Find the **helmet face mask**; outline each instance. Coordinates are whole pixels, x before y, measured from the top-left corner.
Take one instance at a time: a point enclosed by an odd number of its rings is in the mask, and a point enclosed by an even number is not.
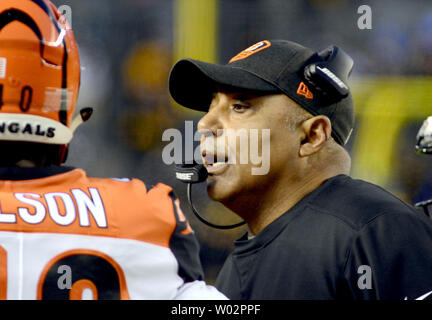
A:
[[[417,152],[421,154],[432,154],[432,115],[425,120],[424,121],[418,132],[416,137],[417,141],[415,147]]]
[[[73,137],[73,132],[70,128],[78,96],[80,81],[80,65],[78,47],[73,33],[66,20],[49,0],[1,0],[0,5],[0,140],[9,141],[23,141],[50,144],[67,145]]]

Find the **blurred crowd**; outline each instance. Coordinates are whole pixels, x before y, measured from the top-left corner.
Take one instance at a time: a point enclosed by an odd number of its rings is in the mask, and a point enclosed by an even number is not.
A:
[[[137,177],[152,185],[161,181],[174,187],[182,202],[182,206],[202,244],[202,257],[208,280],[212,282],[232,243],[244,230],[222,231],[214,230],[200,224],[193,216],[187,205],[184,185],[174,179],[173,166],[164,165],[161,154],[164,143],[161,139],[162,133],[167,128],[183,129],[185,120],[198,120],[201,115],[183,111],[171,101],[166,87],[169,70],[177,58],[173,53],[176,40],[176,7],[181,0],[52,0],[57,5],[69,5],[72,10],[72,26],[79,44],[83,69],[78,107],[92,106],[95,110],[94,117],[78,131],[72,143],[71,151],[67,164],[85,168],[90,175],[104,177]],[[261,40],[282,38],[298,42],[319,51],[332,44],[340,46],[353,57],[355,63],[352,80],[385,77],[428,79],[432,74],[432,2],[428,0],[391,0],[369,1],[331,0],[215,0],[217,5],[217,21],[216,62],[224,63],[241,50]],[[432,196],[432,159],[414,153],[415,135],[427,113],[432,102],[426,94],[422,102],[425,110],[405,119],[398,128],[391,149],[391,173],[385,185],[408,202],[413,203]],[[229,223],[238,221],[227,210],[209,200],[203,185],[196,188],[197,207],[217,223]],[[372,8],[372,30],[359,30],[357,23],[360,16],[356,8],[365,4]],[[361,137],[355,135],[348,147],[353,156],[353,166],[356,165],[355,145]],[[426,84],[422,90],[429,90]]]

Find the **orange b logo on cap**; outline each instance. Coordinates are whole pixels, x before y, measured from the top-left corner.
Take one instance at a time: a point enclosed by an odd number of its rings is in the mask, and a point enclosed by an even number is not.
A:
[[[229,62],[229,63],[247,58],[248,57],[253,54],[258,52],[271,46],[271,45],[270,41],[264,40],[265,41],[261,41],[253,45],[242,51],[231,59]]]

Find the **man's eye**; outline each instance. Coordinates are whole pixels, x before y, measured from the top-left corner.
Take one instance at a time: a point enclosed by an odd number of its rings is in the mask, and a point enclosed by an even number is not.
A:
[[[243,112],[247,110],[248,108],[249,110],[249,106],[241,104],[233,104],[232,106],[232,110],[238,112]]]

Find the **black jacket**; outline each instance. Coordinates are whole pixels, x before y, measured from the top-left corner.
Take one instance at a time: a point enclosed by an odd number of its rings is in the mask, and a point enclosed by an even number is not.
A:
[[[268,226],[254,238],[248,240],[246,235],[235,242],[235,250],[228,258],[217,279],[216,286],[231,299],[416,299],[432,291],[432,222],[421,212],[406,204],[388,192],[375,185],[343,175],[339,175],[328,180],[301,200],[292,208]]]

